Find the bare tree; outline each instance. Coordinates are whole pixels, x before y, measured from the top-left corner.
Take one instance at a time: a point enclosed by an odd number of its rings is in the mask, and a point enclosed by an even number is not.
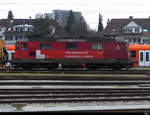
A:
[[[71,35],[83,35],[87,34],[88,30],[88,27],[86,22],[82,16],[79,21],[72,25],[71,31]]]

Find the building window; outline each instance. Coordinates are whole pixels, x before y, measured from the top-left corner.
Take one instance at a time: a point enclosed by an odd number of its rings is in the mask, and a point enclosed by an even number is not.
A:
[[[23,32],[24,28],[22,27],[16,27],[15,30],[17,32]]]
[[[123,29],[122,32],[125,33],[132,33],[132,29]]]
[[[27,28],[28,33],[30,30],[30,28]]]
[[[124,33],[127,33],[127,29],[122,29],[123,34]]]
[[[18,36],[15,36],[15,40],[17,41],[18,40]]]
[[[128,42],[131,43],[132,42],[130,37],[129,39],[128,37]]]
[[[66,49],[68,50],[71,49],[69,50],[78,49],[77,43],[66,43]]]
[[[141,38],[137,38],[137,41],[140,45],[141,41]]]
[[[133,38],[133,43],[136,43],[136,38]]]
[[[7,35],[6,37],[5,35],[5,40],[9,40]]]
[[[143,32],[148,32],[148,30],[147,29],[143,29]]]
[[[139,30],[139,28],[135,28],[135,32],[137,33],[141,32]]]
[[[14,40],[13,39],[13,36],[10,36],[10,41]]]
[[[34,30],[30,27],[27,28],[28,33],[29,31],[33,31]]]
[[[132,29],[128,29],[128,33],[132,33]]]
[[[22,36],[18,37],[21,39],[24,37]]]

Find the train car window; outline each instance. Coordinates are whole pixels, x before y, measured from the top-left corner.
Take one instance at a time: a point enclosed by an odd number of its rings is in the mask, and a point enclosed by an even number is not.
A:
[[[140,52],[140,61],[143,61],[143,52]]]
[[[130,57],[135,58],[136,56],[136,51],[132,50],[131,52],[130,50]]]
[[[40,49],[52,49],[52,47],[51,43],[40,43]]]
[[[102,43],[92,43],[92,49],[97,50],[104,49],[104,47]]]
[[[149,52],[146,52],[146,61],[149,61]]]
[[[74,49],[78,49],[77,43],[66,43],[66,49],[69,50],[70,48],[70,50]]]
[[[22,43],[22,50],[26,50],[27,48],[27,43]]]

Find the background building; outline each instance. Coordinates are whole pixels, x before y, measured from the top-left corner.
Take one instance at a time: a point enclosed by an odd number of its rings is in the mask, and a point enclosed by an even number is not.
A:
[[[106,27],[104,31],[104,34],[109,35],[117,36],[116,39],[122,40],[126,41],[131,44],[149,44],[150,42],[150,18],[134,18],[131,16],[127,19],[113,19],[108,22]]]
[[[57,21],[63,29],[65,25],[66,25],[69,14],[69,10],[53,10],[52,13],[44,13],[43,17],[46,18],[53,19]],[[82,15],[81,16],[81,12],[75,12],[73,11],[74,16],[76,21],[79,21]],[[42,15],[38,16],[39,17]]]
[[[1,19],[0,22],[0,39],[5,40],[6,44],[12,44],[10,45],[16,44],[17,41],[24,41],[27,36],[26,37],[26,32],[30,32],[33,31],[33,25],[36,20],[37,19],[11,19],[13,20],[7,19]],[[50,28],[52,28],[53,32],[52,35],[55,36],[65,36],[66,34],[62,28],[60,26],[55,20],[50,20],[51,23]]]

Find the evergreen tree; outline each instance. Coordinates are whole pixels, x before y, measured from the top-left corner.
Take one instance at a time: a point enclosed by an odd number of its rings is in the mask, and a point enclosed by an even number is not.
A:
[[[103,16],[99,14],[99,19],[98,28],[98,32],[102,32],[103,30],[102,17]]]
[[[75,19],[75,17],[72,10],[70,10],[69,13],[68,20],[67,18],[67,23],[64,29],[70,34],[71,32],[72,25],[76,22]]]
[[[8,19],[13,20],[11,19],[15,19],[14,18],[12,11],[10,11],[12,10],[8,11]]]

